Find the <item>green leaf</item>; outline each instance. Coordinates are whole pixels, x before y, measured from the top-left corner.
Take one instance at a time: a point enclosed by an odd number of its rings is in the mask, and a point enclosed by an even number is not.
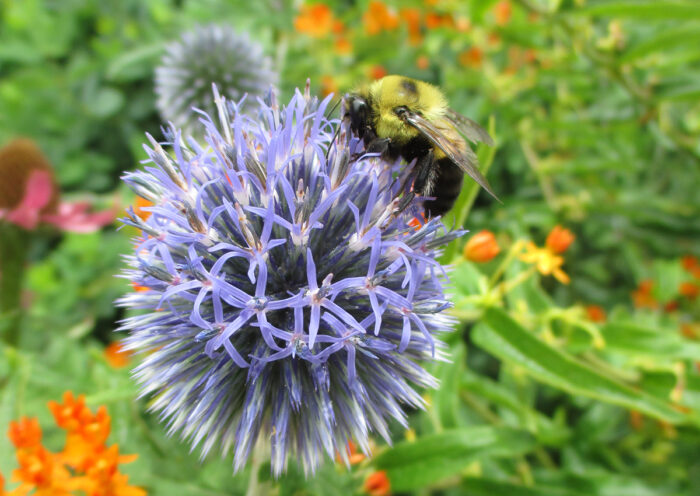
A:
[[[573,11],[575,14],[593,16],[607,16],[621,18],[628,18],[650,20],[681,20],[700,19],[700,5],[696,2],[661,1],[645,2],[628,2],[610,1]]]
[[[459,401],[459,380],[465,369],[466,349],[462,342],[458,342],[451,350],[451,362],[441,362],[436,365],[436,370],[432,373],[440,380],[440,388],[436,390],[433,396],[432,407],[435,411],[442,427],[446,429],[454,428],[458,426],[458,418],[457,414]]]
[[[569,439],[571,435],[567,427],[556,422],[523,402],[512,390],[500,383],[467,370],[463,375],[461,382],[462,388],[470,393],[486,399],[501,409],[498,412],[500,417],[505,419],[510,417],[504,413],[511,413],[515,418],[506,424],[521,428],[533,433],[539,442],[549,445],[561,445]],[[518,425],[513,425],[515,421]]]
[[[123,53],[110,62],[106,70],[106,78],[116,82],[129,81],[143,77],[151,73],[156,62],[163,50],[163,44],[159,42],[134,49]]]
[[[663,52],[669,49],[678,46],[689,49],[696,49],[698,41],[700,43],[700,29],[696,26],[683,26],[677,29],[663,30],[652,36],[646,38],[641,42],[631,47],[624,52],[620,58],[621,62],[628,63],[639,59],[651,53],[659,52]]]
[[[489,308],[484,315],[483,324],[476,328],[473,338],[476,343],[491,353],[507,362],[521,367],[538,380],[575,395],[585,396],[601,401],[640,411],[651,416],[675,423],[700,422],[675,410],[670,404],[657,399],[643,391],[638,391],[584,364],[572,357],[546,344],[524,328],[501,309]]]
[[[474,460],[486,457],[513,457],[530,451],[534,446],[534,438],[528,432],[506,427],[474,426],[422,437],[414,442],[403,442],[377,456],[373,463],[378,469],[386,470],[393,490],[397,492],[410,490],[440,481],[445,478],[458,473]]]
[[[102,88],[97,92],[95,96],[88,104],[88,110],[91,116],[101,119],[109,117],[115,114],[121,109],[125,102],[124,95],[119,91],[113,88]]]
[[[538,485],[526,487],[496,480],[471,478],[467,478],[463,484],[464,496],[494,496],[498,495],[519,496],[591,496],[587,493],[583,493],[566,489],[549,487]]]
[[[601,330],[606,342],[606,347],[612,350],[627,353],[638,359],[645,356],[645,360],[664,359],[685,359],[696,360],[700,355],[700,343],[685,339],[677,332],[667,329],[655,329],[643,326],[630,322],[612,322],[605,325]]]

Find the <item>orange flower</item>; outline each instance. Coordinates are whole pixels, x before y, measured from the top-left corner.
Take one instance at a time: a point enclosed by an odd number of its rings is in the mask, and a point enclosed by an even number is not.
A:
[[[700,288],[695,283],[689,282],[682,282],[679,286],[678,290],[679,294],[693,301],[700,293]]]
[[[37,419],[35,418],[22,417],[18,422],[10,422],[8,436],[15,447],[17,449],[32,451],[41,446],[42,431]]]
[[[665,312],[670,313],[676,311],[679,307],[679,305],[677,301],[672,300],[666,303],[665,303],[663,308]]]
[[[92,417],[90,410],[85,405],[84,394],[75,398],[72,392],[68,391],[63,394],[63,405],[53,401],[49,401],[48,406],[53,415],[57,425],[70,433],[77,431],[84,422]]]
[[[308,5],[302,6],[300,13],[294,20],[294,26],[297,32],[306,34],[315,38],[322,38],[328,35],[334,29],[335,25],[332,12],[327,5],[319,4],[314,5]]]
[[[324,97],[331,93],[338,94],[338,86],[335,79],[329,75],[323,75],[321,78],[321,92]]]
[[[145,199],[139,196],[137,196],[135,200],[135,204],[133,206],[134,213],[139,217],[144,220],[148,219],[152,212],[143,210],[144,208],[153,206],[154,204],[148,200]]]
[[[434,29],[439,28],[442,24],[442,17],[438,13],[430,12],[426,14],[425,21],[427,29]]]
[[[337,35],[343,34],[345,30],[345,27],[341,20],[333,20],[332,32]]]
[[[82,480],[83,490],[92,496],[145,496],[147,493],[142,489],[138,487],[128,485],[128,476],[119,472],[118,467],[119,463],[128,463],[136,459],[136,455],[129,456],[119,455],[118,445],[112,445],[93,460],[93,464],[85,471],[86,477]]]
[[[494,15],[496,23],[500,26],[503,26],[509,23],[512,15],[512,8],[511,4],[509,0],[502,0],[497,3],[494,8]]]
[[[351,465],[355,465],[361,462],[365,459],[365,455],[362,453],[357,451],[356,445],[352,440],[348,440],[346,452],[348,461]],[[342,457],[337,452],[337,461],[342,463]]]
[[[105,358],[109,364],[114,368],[121,368],[127,366],[130,360],[131,352],[123,349],[121,343],[115,341],[111,343],[105,348],[104,353]]]
[[[546,245],[553,253],[560,254],[566,251],[571,244],[575,239],[574,235],[570,230],[566,229],[559,225],[556,225],[550,232],[546,240]]]
[[[543,275],[553,275],[559,281],[564,284],[568,284],[570,280],[569,276],[560,268],[563,264],[563,258],[555,254],[549,247],[539,248],[532,242],[528,242],[525,248],[526,252],[520,256],[521,260],[527,263],[535,264],[538,271]]]
[[[422,40],[421,23],[420,16],[421,14],[419,9],[413,8],[405,8],[400,11],[400,15],[405,21],[407,25],[409,37],[409,43],[412,45],[418,45]]]
[[[700,278],[700,264],[695,256],[691,255],[687,255],[681,258],[682,267],[696,278]]]
[[[593,322],[601,323],[605,322],[606,318],[606,313],[604,309],[600,306],[596,305],[588,305],[586,308],[586,312],[589,320]]]
[[[131,285],[135,292],[145,292],[150,290],[150,288],[148,287],[139,285],[134,282],[131,282]]]
[[[422,70],[427,70],[430,65],[430,61],[428,57],[424,55],[420,55],[416,60],[416,67]]]
[[[687,338],[691,339],[695,339],[700,337],[700,325],[696,324],[686,323],[682,323],[680,327],[681,334]]]
[[[397,28],[399,24],[398,16],[381,1],[374,0],[370,2],[367,12],[363,16],[363,20],[367,34],[371,35],[375,35],[384,30],[392,30]]]
[[[652,293],[654,282],[651,280],[642,280],[638,287],[632,294],[634,306],[638,308],[648,308],[655,309],[658,307],[658,303]]]
[[[494,235],[491,231],[483,230],[470,238],[465,247],[463,253],[465,258],[473,262],[482,263],[488,262],[498,255],[500,248]]]
[[[374,65],[370,70],[369,74],[372,79],[377,80],[382,78],[386,76],[387,75],[387,71],[386,70],[383,66],[379,65]]]
[[[408,223],[409,226],[414,228],[414,230],[418,231],[426,222],[426,218],[424,213],[422,211],[421,214],[421,218],[417,217],[413,217]]]
[[[335,42],[335,51],[340,55],[346,55],[351,54],[353,49],[352,45],[348,39],[344,37],[338,37]]]
[[[526,63],[532,64],[536,62],[537,58],[537,54],[536,50],[530,48],[526,50],[524,55]]]
[[[464,66],[473,68],[477,68],[481,66],[483,59],[483,51],[478,46],[474,46],[463,52],[459,56],[458,61]]]
[[[471,22],[469,18],[462,16],[461,16],[457,18],[455,22],[455,26],[457,30],[458,31],[462,33],[467,32],[471,29]]]
[[[26,494],[32,489],[36,489],[33,496],[73,496],[72,491],[77,488],[71,474],[66,467],[56,461],[52,453],[41,446],[32,453],[20,449],[16,454],[19,467],[13,471],[13,481],[20,482],[20,487],[16,489],[18,494]]]
[[[385,471],[376,471],[368,476],[364,484],[364,491],[371,496],[389,496],[391,488],[390,482]]]

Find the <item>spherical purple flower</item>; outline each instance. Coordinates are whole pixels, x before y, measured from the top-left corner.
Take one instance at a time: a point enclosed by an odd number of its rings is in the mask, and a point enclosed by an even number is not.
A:
[[[269,439],[272,470],[276,475],[285,470],[290,456],[295,456],[308,474],[318,466],[323,454],[347,456],[347,440],[354,439],[365,453],[369,453],[368,438],[371,431],[390,441],[388,422],[393,419],[406,426],[405,406],[423,408],[424,402],[415,388],[436,387],[438,382],[420,366],[420,361],[444,358],[444,345],[435,334],[452,329],[452,319],[440,312],[449,306],[443,293],[444,270],[435,258],[437,249],[461,233],[445,231],[438,218],[417,227],[411,221],[421,206],[412,197],[410,167],[401,162],[394,164],[364,153],[361,142],[350,134],[347,125],[324,117],[329,101],[312,98],[299,92],[281,109],[272,94],[253,120],[215,93],[218,123],[203,114],[205,142],[183,141],[178,130],[171,129],[162,145],[149,136],[151,147],[146,147],[151,164],[142,171],[128,174],[124,179],[136,193],[155,203],[145,221],[132,213],[125,221],[143,232],[125,275],[135,284],[149,289],[124,296],[120,304],[140,311],[124,321],[127,348],[145,353],[134,373],[144,395],[152,395],[151,409],[159,411],[170,427],[207,453],[215,446],[225,453],[233,449],[235,470],[243,467],[257,438]]]
[[[270,58],[265,56],[263,47],[246,33],[239,32],[227,25],[208,24],[196,26],[193,30],[184,33],[181,38],[167,44],[160,65],[156,68],[154,85],[158,110],[164,119],[172,122],[186,134],[197,133],[200,129],[197,112],[192,111],[193,107],[213,115],[216,111],[211,91],[212,84],[216,84],[221,94],[229,99],[240,100],[247,93],[249,103],[266,93],[269,87],[277,81],[277,73],[273,70]]]

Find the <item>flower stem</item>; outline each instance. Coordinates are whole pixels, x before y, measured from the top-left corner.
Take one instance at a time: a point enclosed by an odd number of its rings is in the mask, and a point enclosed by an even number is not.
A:
[[[507,254],[496,269],[491,277],[489,281],[489,288],[493,288],[505,271],[510,265],[514,258],[522,251],[523,242],[519,240],[512,244]]]
[[[8,223],[0,223],[0,334],[5,343],[11,346],[16,346],[19,340],[19,335],[22,316],[21,295],[23,284],[27,254],[26,233],[20,228]]]
[[[249,481],[245,496],[258,496],[263,494],[262,488],[259,479],[260,468],[266,455],[266,448],[261,436],[257,441],[251,456],[251,463]]]

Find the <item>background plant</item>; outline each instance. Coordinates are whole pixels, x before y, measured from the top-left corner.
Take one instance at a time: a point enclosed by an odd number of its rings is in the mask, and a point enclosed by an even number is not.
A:
[[[42,426],[50,425],[44,404],[68,389],[85,394],[88,405],[106,404],[112,417],[112,442],[140,458],[122,469],[135,484],[154,494],[244,494],[251,476],[282,494],[335,494],[392,492],[421,494],[608,495],[628,494],[691,495],[700,492],[697,474],[699,378],[698,277],[700,122],[698,75],[700,7],[693,1],[456,0],[400,2],[173,1],[63,2],[5,0],[0,5],[0,144],[20,135],[34,138],[54,166],[62,194],[89,193],[109,200],[114,192],[130,203],[117,178],[143,160],[143,131],[160,136],[152,75],[165,44],[199,23],[227,23],[261,43],[280,73],[281,101],[310,76],[314,92],[347,91],[356,83],[389,73],[401,73],[440,84],[454,108],[489,126],[498,146],[477,150],[503,206],[467,186],[447,224],[492,232],[501,252],[486,263],[464,258],[465,240],[447,248],[443,261],[454,264],[454,314],[461,322],[449,340],[453,361],[432,371],[442,379],[442,389],[426,397],[431,408],[413,415],[407,433],[395,426],[394,439],[406,438],[390,449],[377,441],[373,459],[355,457],[351,470],[328,463],[314,479],[306,480],[293,467],[279,483],[269,479],[269,465],[231,477],[229,460],[210,459],[202,464],[176,440],[167,437],[136,396],[127,368],[113,369],[102,352],[120,315],[111,302],[129,286],[114,277],[133,232],[108,228],[93,234],[52,233],[31,244],[24,296],[25,315],[19,347],[3,347],[0,368],[0,426],[24,415],[38,416]],[[556,254],[545,239],[557,224],[573,232],[576,240]],[[570,280],[569,285],[539,271],[539,261],[557,263]],[[0,449],[0,470],[7,475],[16,465],[10,449]],[[58,434],[44,427],[47,446],[60,447]]]

